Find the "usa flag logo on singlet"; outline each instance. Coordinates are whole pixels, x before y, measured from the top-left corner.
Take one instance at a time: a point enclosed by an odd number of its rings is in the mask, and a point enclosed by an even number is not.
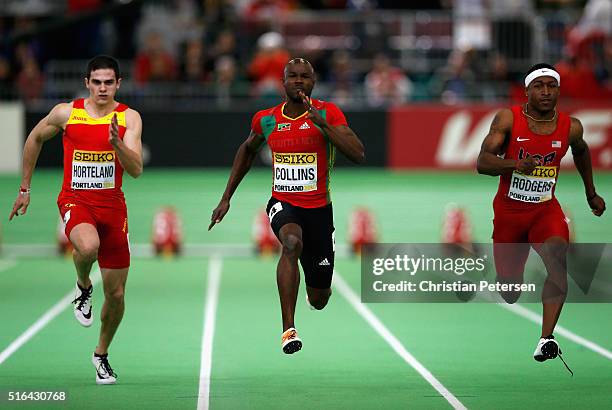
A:
[[[552,141],[552,148],[561,148],[561,141]]]

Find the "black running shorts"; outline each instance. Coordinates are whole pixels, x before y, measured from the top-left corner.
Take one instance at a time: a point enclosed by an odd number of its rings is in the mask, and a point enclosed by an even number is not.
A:
[[[335,229],[333,223],[333,212],[331,203],[323,207],[317,208],[306,208],[298,207],[271,197],[268,203],[266,210],[273,231],[280,241],[279,232],[284,224],[293,223],[298,224],[302,230],[303,251],[300,257],[300,261],[304,274],[306,285],[313,288],[324,289],[330,289],[334,266],[335,242]]]

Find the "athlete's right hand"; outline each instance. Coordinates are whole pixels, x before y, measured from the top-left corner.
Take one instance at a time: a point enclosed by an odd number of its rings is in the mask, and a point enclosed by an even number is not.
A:
[[[11,212],[9,216],[9,221],[11,221],[14,216],[24,215],[26,212],[30,202],[30,197],[29,193],[25,194],[19,193],[16,199]]]
[[[227,213],[230,207],[230,200],[222,199],[219,203],[217,207],[213,210],[211,218],[211,222],[207,230],[210,231],[214,225],[221,222],[223,218]]]
[[[108,141],[114,148],[120,139],[119,138],[119,128],[118,124],[117,115],[115,112],[111,120],[111,124],[109,126],[109,136]]]
[[[519,172],[526,175],[530,175],[533,172],[537,165],[537,160],[533,157],[528,155],[524,158],[518,161],[517,160],[516,168]]]

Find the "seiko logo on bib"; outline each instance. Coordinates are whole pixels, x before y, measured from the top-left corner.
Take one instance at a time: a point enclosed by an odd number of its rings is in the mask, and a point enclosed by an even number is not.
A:
[[[92,151],[74,150],[72,162],[71,189],[110,189],[115,188],[115,151]]]
[[[303,154],[301,153],[294,153],[286,154],[274,153],[274,163],[291,164],[297,165],[302,164],[316,164],[316,157],[317,159],[316,153]]]
[[[81,151],[77,151],[75,150],[73,154],[73,161],[90,162],[113,162],[115,157],[114,151],[95,152]]]

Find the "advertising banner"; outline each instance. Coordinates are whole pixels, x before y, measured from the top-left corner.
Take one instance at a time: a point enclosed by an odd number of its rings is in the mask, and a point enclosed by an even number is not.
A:
[[[503,106],[479,105],[457,106],[438,105],[408,105],[390,109],[388,122],[387,165],[393,169],[416,168],[447,169],[475,169],[476,161],[482,143],[489,130],[492,121],[495,115]],[[580,120],[584,129],[584,138],[590,148],[593,167],[597,169],[612,169],[612,104],[593,104],[562,106],[561,110]],[[566,166],[572,164],[572,155],[569,151],[561,163]]]

